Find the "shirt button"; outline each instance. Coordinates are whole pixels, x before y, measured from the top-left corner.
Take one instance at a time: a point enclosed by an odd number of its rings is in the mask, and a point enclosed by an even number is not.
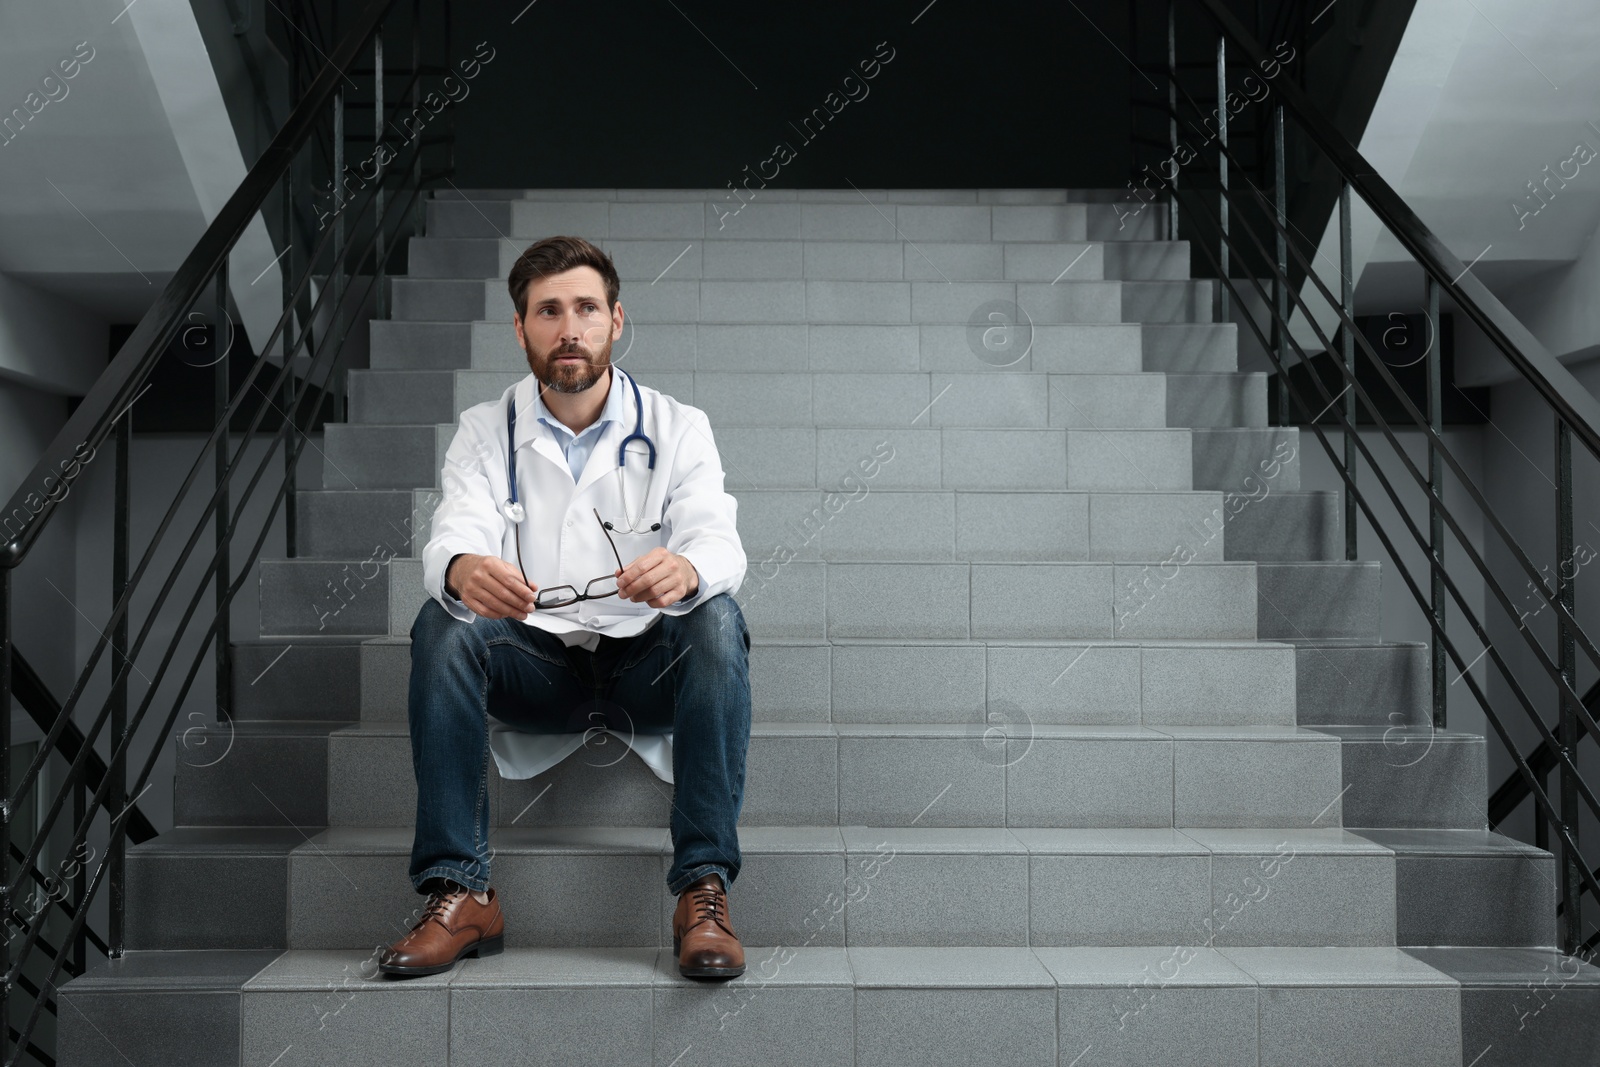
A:
[[[570,528],[573,524],[573,520],[569,519],[565,522],[565,526]]]

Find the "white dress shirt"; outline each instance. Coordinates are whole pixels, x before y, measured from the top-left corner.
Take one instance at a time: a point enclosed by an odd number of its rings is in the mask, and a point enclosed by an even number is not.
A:
[[[538,394],[538,381],[531,373],[497,399],[465,410],[442,471],[443,498],[433,517],[430,539],[423,552],[424,588],[455,617],[469,623],[478,617],[465,604],[444,592],[442,578],[451,558],[460,553],[492,555],[515,563],[518,534],[528,578],[538,588],[567,584],[581,591],[590,579],[615,572],[616,560],[593,511],[613,524],[612,536],[625,566],[658,544],[690,560],[700,579],[696,595],[661,609],[613,597],[531,612],[520,621],[592,650],[601,635],[636,636],[653,626],[661,614],[686,614],[705,598],[740,588],[747,563],[736,529],[736,500],[726,492],[720,459],[705,412],[639,383],[645,430],[656,446],[656,467],[646,490],[647,458],[643,441],[628,443],[626,517],[618,481],[617,448],[636,426],[638,410],[624,375],[613,368],[606,402],[596,423],[575,436],[552,416]],[[527,779],[544,771],[584,745],[585,734],[538,734],[519,731],[491,716],[491,748],[502,777]],[[527,514],[522,524],[511,524],[500,507],[509,497],[505,440],[506,402],[515,401],[518,497]],[[607,730],[628,744],[663,781],[671,782],[671,733],[630,736]]]

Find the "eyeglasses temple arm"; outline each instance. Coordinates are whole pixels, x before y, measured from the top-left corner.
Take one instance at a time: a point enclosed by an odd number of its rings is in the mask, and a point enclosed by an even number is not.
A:
[[[603,532],[607,538],[608,542],[612,548],[614,556],[617,560],[619,569],[623,569],[624,565],[620,558],[620,554],[611,535],[604,522],[599,515],[597,509],[592,509],[598,523],[600,523]]]

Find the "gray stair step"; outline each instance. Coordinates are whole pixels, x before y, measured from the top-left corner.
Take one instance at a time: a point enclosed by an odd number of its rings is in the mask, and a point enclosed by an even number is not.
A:
[[[941,189],[929,188],[780,188],[740,189],[740,198],[777,202],[931,204],[1027,204],[1106,203],[1130,199],[1126,189],[1075,189],[1026,187]],[[729,186],[717,188],[593,188],[469,189],[449,188],[429,191],[432,199],[481,201],[526,200],[542,202],[591,201],[644,201],[661,202],[704,201],[735,203]]]
[[[1194,457],[1193,481],[1196,489],[1214,489],[1249,498],[1269,496],[1274,493],[1301,489],[1300,432],[1294,427],[1196,427],[1191,430],[1191,446]]]
[[[1342,740],[1342,775],[1348,791],[1344,797],[1345,825],[1356,827],[1420,828],[1481,830],[1486,826],[1485,799],[1488,795],[1487,747],[1484,737],[1436,728],[1430,724],[1418,726],[1319,726],[1317,730]]]
[[[1193,562],[1178,569],[1183,581],[1163,577],[1158,565],[1095,563],[830,562],[793,560],[784,564],[769,582],[754,565],[736,596],[754,634],[767,637],[992,638],[1088,638],[1225,640],[1256,637],[1258,592],[1254,564]],[[390,634],[407,634],[423,601],[420,564],[397,559],[387,565],[392,585]],[[294,624],[309,629],[317,617],[302,600],[295,605]],[[341,573],[341,564],[306,561],[304,566],[322,566],[329,577],[309,582],[315,587]],[[1359,588],[1347,595],[1375,596],[1375,591]]]
[[[761,723],[918,723],[1004,725],[1291,725],[1295,723],[1296,645],[1249,642],[1010,642],[767,641],[756,639],[749,653],[754,720]],[[410,643],[408,636],[369,640],[362,645],[362,720],[370,722],[407,722]]]
[[[1165,375],[1167,383],[1167,425],[1195,427],[1267,427],[1266,389],[1267,375],[1259,373],[1222,372],[1218,373],[1184,374],[1170,373]]]
[[[879,464],[871,488],[973,490],[1120,490],[1166,492],[1191,490],[1197,459],[1188,428],[888,427],[869,425],[823,426],[715,426],[727,488],[838,487],[864,456],[887,444],[893,455]],[[323,487],[332,490],[368,490],[437,487],[447,451],[458,430],[457,424],[351,424],[329,424],[325,432]],[[1197,460],[1214,470],[1243,466],[1246,455],[1259,455],[1255,465],[1270,461],[1275,449],[1271,437],[1262,434],[1233,447],[1231,457],[1215,463],[1215,438],[1206,440]],[[1225,488],[1243,495],[1260,495],[1252,483],[1242,481]]]
[[[326,636],[367,637],[388,634],[395,612],[391,604],[391,577],[393,564],[386,561],[393,546],[380,544],[377,552],[360,558],[259,560],[260,628],[264,636]],[[415,575],[407,574],[407,580],[420,583],[420,568]]]
[[[1071,946],[1393,946],[1397,930],[1451,929],[1461,925],[1436,893],[1430,900],[1411,875],[1395,875],[1411,863],[1436,864],[1440,855],[1428,843],[1385,845],[1339,829],[1270,828],[1228,831],[884,828],[864,825],[837,828],[802,826],[741,831],[741,869],[729,899],[735,927],[746,944],[800,944],[840,947]],[[508,948],[670,947],[671,898],[664,888],[672,851],[665,830],[643,827],[540,826],[496,830],[490,877],[506,903]],[[351,949],[386,943],[399,935],[418,899],[406,876],[413,835],[407,828],[330,828],[297,849],[290,859],[290,946],[295,949]],[[1551,868],[1549,855],[1502,839],[1452,846],[1466,865],[1518,863],[1498,877],[1459,885],[1456,898],[1482,916],[1536,897]],[[871,886],[821,930],[803,923],[812,907],[840,884]],[[562,922],[517,921],[536,900],[561,908]],[[1542,931],[1498,918],[1486,930],[1538,938]],[[1248,881],[1256,898],[1241,908],[1223,903]]]
[[[758,723],[983,723],[987,725],[1233,725],[1287,723],[1294,714],[1300,726],[1345,725],[1420,726],[1427,720],[1425,661],[1421,646],[1332,642],[1256,643],[1007,642],[757,641],[751,651],[753,714]],[[372,639],[362,646],[364,721],[406,722],[409,638]],[[1396,732],[1388,734],[1390,762],[1409,762],[1427,747]],[[1294,650],[1294,667],[1284,663],[1285,648]],[[1284,690],[1292,684],[1296,693],[1290,702]]]
[[[130,951],[117,960],[94,959],[87,974],[59,984],[56,1063],[76,1067],[125,1067],[129,1064],[241,1064],[241,994],[244,984],[283,954],[279,949],[261,950],[218,950]]]
[[[1181,544],[1191,558],[1204,561],[1325,558],[1343,554],[1328,517],[1338,504],[1331,494],[1287,491],[1242,505],[1239,497],[1216,493],[1041,490],[1018,492],[890,489],[862,490],[859,480],[842,489],[728,488],[738,503],[740,536],[747,555],[762,577],[785,559],[859,560],[877,558],[938,561],[1141,561],[1169,556]],[[300,558],[417,558],[427,542],[440,493],[434,490],[319,490],[299,494],[303,517]],[[1171,482],[1182,484],[1181,467],[1165,474]]]
[[[985,561],[1144,560],[1169,553],[1175,540],[1189,540],[1197,560],[1222,561],[1224,554],[1218,514],[1225,511],[1221,494],[1191,492],[979,491],[880,489],[863,493],[841,493],[836,489],[750,489],[734,486],[728,490],[738,502],[741,541],[753,567],[781,558],[842,560],[884,558],[900,560]],[[362,490],[320,490],[300,494],[306,529],[301,559],[348,558],[383,547],[386,555],[415,558],[427,541],[438,491]]]
[[[180,827],[247,826],[301,831],[327,825],[328,781],[328,741],[330,734],[351,724],[305,721],[238,722],[193,728],[173,740],[177,755],[173,789],[173,822]]]
[[[956,723],[1070,725],[1209,725],[1296,724],[1303,726],[1425,726],[1428,714],[1425,645],[1318,641],[1284,642],[1205,642],[885,641],[881,640],[793,641],[756,639],[750,653],[754,719],[761,723]],[[366,639],[358,644],[360,719],[370,722],[406,722],[411,641],[404,636]],[[316,711],[298,690],[256,708],[256,718],[303,718]],[[1427,746],[1411,748],[1398,732],[1389,735],[1393,762],[1407,762]]]
[[[753,372],[696,371],[647,374],[639,380],[706,411],[714,427],[749,426],[905,425],[985,427],[1139,428],[1265,426],[1264,376],[1255,374],[1166,375],[1162,374],[881,372]],[[360,424],[418,424],[455,422],[465,408],[498,398],[529,374],[525,368],[511,371],[418,371],[356,370],[349,372],[350,422]]]
[[[771,280],[804,279],[855,281],[987,281],[995,279],[1054,283],[1059,280],[1187,280],[1190,250],[1183,242],[1010,242],[753,240],[708,237],[694,241],[607,239],[596,242],[613,257],[626,294],[630,282],[650,284],[663,280]],[[409,278],[505,279],[523,249],[501,238],[412,237],[408,249]],[[1107,262],[1115,263],[1116,274],[1107,273]]]
[[[1093,1049],[1099,1063],[1180,1062],[1206,1067],[1301,1062],[1310,1043],[1331,1063],[1388,1062],[1455,1067],[1469,1062],[1586,1067],[1600,1025],[1600,970],[1542,948],[1251,947],[826,947],[806,935],[765,946],[746,939],[747,973],[725,984],[696,984],[678,976],[670,948],[512,948],[495,957],[468,960],[446,975],[400,982],[362,980],[370,947],[260,954],[135,953],[62,986],[62,1062],[93,1067],[131,1062],[198,1062],[255,1067],[361,1062],[382,1032],[386,1064],[425,1067],[453,1058],[513,1063],[534,1047],[555,1051],[568,1064],[770,1061],[774,1048],[805,1049],[804,1063],[821,1067],[970,1063],[1065,1064]],[[825,893],[805,903],[818,927],[843,922]],[[1558,996],[1529,999],[1555,972],[1563,976]]]
[[[1142,241],[1082,242],[974,242],[744,241],[711,237],[694,242],[615,239],[597,242],[614,258],[621,282],[655,282],[661,278],[722,280],[804,278],[847,280],[1009,280],[1054,282],[1067,276],[1075,280],[1188,280],[1191,254],[1187,242]],[[507,278],[522,249],[500,238],[416,237],[408,241],[408,276],[415,278]]]
[[[430,237],[506,237],[527,243],[552,233],[578,233],[591,240],[646,240],[720,238],[742,240],[907,241],[926,242],[1159,240],[1164,236],[1160,212],[1147,209],[1135,216],[1113,204],[872,203],[870,196],[831,202],[779,200],[760,194],[749,202],[728,197],[726,189],[716,199],[636,201],[428,200],[426,230]]]
[[[867,425],[876,417],[902,424],[1008,427],[1146,428],[1151,427],[1266,427],[1264,376],[1229,373],[1194,375],[1070,373],[830,372],[754,372],[695,371],[646,374],[641,381],[705,410],[715,426]],[[350,422],[358,424],[416,424],[455,422],[465,408],[497,398],[528,375],[526,368],[509,371],[447,370],[358,370],[349,372]]]
[[[1559,880],[1553,854],[1500,834],[1478,829],[1365,829],[1352,832],[1396,852],[1397,941],[1409,945],[1496,946],[1554,946],[1558,941],[1556,900]]]
[[[1238,328],[1232,323],[1218,324],[1158,323],[1142,325],[1143,365],[1146,370],[1173,373],[1203,373],[1236,371],[1238,367]]]
[[[1263,495],[1239,489],[1224,499],[1223,509],[1227,517],[1226,538],[1226,558],[1267,562],[1339,561],[1344,556],[1343,520],[1340,494],[1332,491],[1271,491],[1270,485]],[[1266,485],[1264,479],[1256,479],[1254,485]]]
[[[1142,826],[1339,825],[1340,741],[1330,734],[1284,726],[1114,727],[982,722],[961,724],[756,724],[752,729],[741,823],[748,826],[877,824],[951,826]],[[666,825],[672,789],[605,734],[535,779],[490,781],[495,825],[512,825],[536,802],[538,820],[556,823]],[[328,826],[410,825],[416,807],[407,724],[373,722],[345,727],[328,739]]]
[[[288,856],[321,827],[257,826],[176,827],[127,850],[127,944],[130,949],[207,950],[281,949],[286,947]]]
[[[379,547],[396,556],[419,557],[429,537],[433,512],[437,509],[442,494],[436,489],[328,489],[297,491],[299,558],[350,558],[378,552]]]
[[[1379,564],[1356,562],[1250,563],[1182,562],[1176,553],[1165,562],[1079,562],[787,561],[774,566],[755,560],[736,596],[754,634],[766,638],[922,638],[1129,639],[1373,638],[1377,636]],[[387,556],[387,548],[362,560],[265,560],[261,562],[261,626],[270,635],[326,634],[373,636],[408,633],[424,598],[420,560]]]
[[[729,898],[735,928],[747,944],[796,944],[813,932],[810,944],[856,947],[902,945],[1196,944],[1205,940],[1210,903],[1263,861],[1294,854],[1274,880],[1277,898],[1216,931],[1216,944],[1256,944],[1263,936],[1288,937],[1296,944],[1394,944],[1394,852],[1341,830],[1274,830],[1249,837],[1247,846],[1222,846],[1229,859],[1216,861],[1204,838],[1170,830],[897,829],[856,825],[842,829],[799,827],[741,832],[741,870]],[[490,879],[506,895],[507,947],[667,947],[671,945],[665,880],[673,849],[661,828],[548,826],[496,832]],[[321,833],[290,861],[294,919],[288,938],[293,949],[350,949],[390,939],[389,928],[417,899],[406,875],[412,832],[401,827],[333,828]],[[801,923],[837,885],[870,887],[822,930]],[[560,901],[563,923],[517,923],[517,901]],[[1093,900],[1066,904],[1079,885],[1118,886]],[[1171,864],[1161,886],[1141,885],[1141,869]],[[1322,911],[1308,893],[1318,874],[1331,881]]]
[[[1554,857],[1534,847],[1483,830],[1327,830],[749,828],[740,831],[744,862],[739,884],[746,938],[769,939],[794,932],[768,928],[795,913],[787,896],[848,872],[851,854],[988,857],[990,871],[1017,863],[1010,858],[1026,852],[1032,871],[1017,902],[1019,944],[1128,944],[1183,940],[1191,923],[1204,932],[1203,911],[1231,888],[1215,884],[1242,855],[1285,857],[1284,866],[1302,857],[1327,861],[1392,853],[1393,936],[1402,944],[1543,945],[1554,942]],[[291,885],[299,896],[295,945],[337,948],[317,893],[317,870],[334,878],[333,893],[356,889],[358,900],[374,882],[337,857],[392,852],[397,843],[409,855],[409,830],[334,828],[313,838],[307,833],[229,827],[174,830],[130,851],[129,943],[132,948],[283,947],[288,942],[285,893]],[[657,830],[622,831],[541,824],[499,830],[495,855],[509,858],[494,868],[501,889],[525,876],[511,856],[671,856]],[[924,928],[892,918],[893,910],[867,916],[854,932],[841,927],[835,944],[940,944],[949,927],[925,914],[931,903],[914,895],[899,902]],[[1187,871],[1153,898],[1137,885],[1140,867],[1164,864]],[[1079,883],[1105,886],[1128,882],[1118,891],[1058,912],[1055,899]],[[1298,943],[1267,940],[1267,930],[1217,930],[1217,944]],[[195,892],[251,905],[242,910],[210,908],[214,915],[195,914]],[[940,892],[979,893],[970,875],[945,882]],[[994,937],[1000,930],[982,925],[963,932],[966,938]],[[646,880],[663,875],[662,863],[638,865]],[[885,891],[908,893],[908,883],[889,881]],[[1339,889],[1350,890],[1330,865],[1328,876]],[[1296,932],[1303,937],[1311,921],[1301,914]],[[1270,937],[1289,934],[1287,915]],[[1361,902],[1329,904],[1349,911]]]
[[[1143,326],[1136,323],[1066,324],[1018,323],[1016,312],[1001,311],[999,320],[980,319],[975,323],[866,324],[850,326],[804,324],[649,324],[641,327],[629,317],[612,353],[612,361],[640,374],[668,371],[851,371],[863,367],[863,353],[870,353],[870,366],[879,371],[1110,373],[1232,373],[1237,370],[1236,327],[1231,324],[1176,324]],[[528,373],[525,353],[517,346],[508,316],[475,322],[377,320],[371,323],[371,367],[376,370],[434,370],[473,369]]]
[[[641,324],[843,324],[884,325],[983,321],[989,306],[1015,321],[1035,324],[1210,323],[1212,283],[1205,281],[1117,281],[1063,280],[1059,282],[771,280],[767,281],[675,280],[669,278],[627,291],[620,299],[625,312]],[[415,278],[392,278],[393,318],[417,321],[509,321],[515,310],[503,280]]]
[[[1209,323],[1213,321],[1213,311],[1215,283],[1209,280],[1129,280],[1121,282],[1122,321],[1156,324],[1163,323]],[[1028,307],[1026,296],[1020,286],[1018,300]]]
[[[346,638],[306,638],[294,640],[249,640],[232,642],[232,716],[238,720],[271,719],[320,719],[335,723],[360,719],[360,643]],[[302,555],[313,556],[317,539],[307,521],[309,511],[302,497],[300,534]],[[310,704],[303,698],[306,692],[316,692],[319,700]],[[358,543],[365,549],[366,537]]]
[[[1480,1067],[1509,1067],[1526,1064],[1580,1064],[1600,1045],[1600,990],[1588,964],[1546,948],[1419,947],[1408,950],[1409,954],[1460,982],[1463,1064],[1478,1056]],[[1544,991],[1558,988],[1563,996],[1554,998]]]
[[[1297,722],[1303,726],[1424,726],[1431,721],[1431,690],[1428,645],[1414,642],[1388,643],[1356,640],[1299,640],[1290,642],[1296,649],[1296,692]]]
[[[1132,199],[1126,189],[1075,189],[1031,187],[936,189],[932,188],[776,188],[740,189],[740,198],[777,202],[931,204],[1026,204],[1113,203]],[[588,201],[657,201],[661,202],[704,201],[735,203],[729,185],[718,188],[593,188],[467,189],[452,188],[431,190],[433,200],[528,200],[542,202]]]
[[[1188,241],[1107,241],[1102,246],[1102,276],[1107,279],[1130,280],[1182,280],[1191,277],[1191,253]]]
[[[1308,638],[1375,639],[1380,631],[1382,564],[1364,561],[1347,562],[1336,560],[1291,562],[1264,562],[1257,564],[1259,600],[1259,637],[1296,640]]]

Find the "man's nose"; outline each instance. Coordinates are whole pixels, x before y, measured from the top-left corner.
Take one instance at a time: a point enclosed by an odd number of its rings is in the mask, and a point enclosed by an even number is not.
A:
[[[563,316],[560,324],[559,337],[563,344],[577,343],[583,340],[586,323],[582,316],[575,311],[569,311]]]

